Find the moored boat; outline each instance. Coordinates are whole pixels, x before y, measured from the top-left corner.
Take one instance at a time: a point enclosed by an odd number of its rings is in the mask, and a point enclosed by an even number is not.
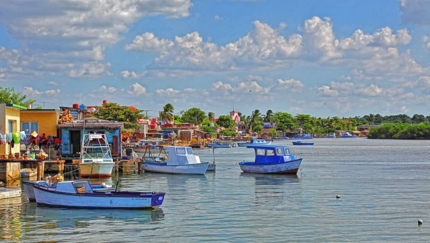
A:
[[[56,186],[56,183],[50,183],[46,181],[24,181],[22,182],[24,190],[30,202],[35,202],[36,200],[33,187],[35,184],[38,185],[42,186],[50,190],[55,190]],[[100,183],[90,182],[90,185],[93,190],[93,191],[97,192],[114,191],[116,187],[114,186],[103,183]]]
[[[239,142],[238,141],[237,146],[242,147],[252,146],[257,145],[257,146],[260,145],[270,145],[271,143],[271,141],[268,141],[264,139],[260,139],[254,138],[252,139],[248,142]]]
[[[159,154],[157,155],[152,154],[151,149],[144,153],[143,158],[143,162],[140,163],[143,170],[149,172],[153,172],[175,174],[205,174],[209,166],[209,162],[201,162],[199,156],[193,154],[192,148],[187,146],[165,146],[159,150]]]
[[[297,141],[293,141],[292,144],[295,145],[314,145],[314,143],[312,142],[307,142]]]
[[[109,144],[105,134],[84,134],[81,147],[80,160],[78,165],[79,171],[79,176],[82,178],[107,178],[111,177],[112,172],[114,164]]]
[[[245,161],[239,162],[239,166],[243,172],[253,173],[276,174],[296,174],[300,167],[303,158],[296,158],[291,152],[288,146],[278,145],[265,145],[257,146],[248,146],[248,148],[254,149],[255,157],[254,161]]]
[[[165,194],[164,192],[133,192],[123,191],[119,192],[115,191],[95,192],[92,188],[88,180],[80,180],[78,181],[70,181],[58,182],[54,189],[49,189],[43,186],[36,184],[33,185],[34,194],[38,205],[44,205],[56,207],[84,208],[127,209],[139,209],[152,208],[161,206],[164,200]]]

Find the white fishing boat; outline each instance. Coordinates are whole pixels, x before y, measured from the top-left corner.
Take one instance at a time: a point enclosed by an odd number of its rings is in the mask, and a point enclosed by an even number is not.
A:
[[[77,181],[70,181],[58,182],[54,189],[49,189],[43,186],[34,183],[33,188],[37,204],[40,205],[45,205],[53,207],[87,208],[125,209],[139,209],[152,208],[161,206],[164,200],[165,192],[133,192],[123,191],[119,192],[115,191],[95,192],[92,188],[88,180],[79,180]]]
[[[150,149],[146,150],[143,154],[143,162],[141,162],[141,166],[144,171],[149,172],[153,172],[175,174],[205,174],[209,166],[209,162],[201,162],[199,156],[193,154],[192,148],[187,146],[165,146],[160,149],[158,155],[152,154],[154,153]]]
[[[79,165],[78,164],[79,172],[79,176],[82,178],[106,178],[111,177],[112,172],[114,165],[113,159],[111,154],[111,150],[107,139],[105,134],[84,134],[82,142]]]

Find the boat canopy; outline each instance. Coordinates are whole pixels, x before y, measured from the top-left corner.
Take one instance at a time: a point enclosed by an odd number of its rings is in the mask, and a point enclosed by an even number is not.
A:
[[[247,148],[253,148],[255,152],[255,163],[258,164],[268,164],[281,163],[286,161],[295,160],[295,156],[291,153],[290,148],[287,146],[259,145],[261,146],[252,145],[254,146],[247,146]]]
[[[200,159],[199,156],[194,155],[191,147],[183,146],[164,146],[164,149],[167,150],[168,154],[167,165],[174,165],[193,164],[200,163]]]

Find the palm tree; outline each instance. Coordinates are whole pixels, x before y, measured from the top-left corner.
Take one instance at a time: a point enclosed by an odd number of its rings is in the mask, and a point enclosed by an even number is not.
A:
[[[208,112],[208,118],[212,123],[214,120],[214,116],[216,115],[212,112]]]
[[[173,106],[169,103],[168,103],[163,107],[163,111],[160,111],[159,114],[160,120],[165,121],[172,122],[174,119],[174,113],[173,115],[174,110]]]
[[[273,122],[273,111],[269,109],[269,111],[268,109],[264,118],[264,122]]]

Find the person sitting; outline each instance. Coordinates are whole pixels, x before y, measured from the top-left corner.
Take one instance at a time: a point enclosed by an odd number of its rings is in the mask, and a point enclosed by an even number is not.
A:
[[[40,138],[39,137],[39,142],[40,146],[44,145],[46,147],[48,143],[48,139],[45,134],[44,132]]]

